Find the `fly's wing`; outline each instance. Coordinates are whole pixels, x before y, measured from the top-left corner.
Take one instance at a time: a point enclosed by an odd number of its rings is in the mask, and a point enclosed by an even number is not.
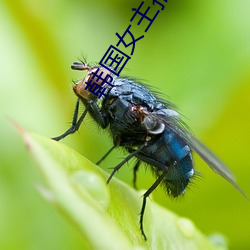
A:
[[[213,170],[224,178],[236,188],[241,194],[247,198],[248,198],[241,188],[237,185],[235,176],[233,174],[225,164],[209,149],[201,142],[196,138],[190,134],[186,134],[184,138],[182,137],[193,150],[210,166]]]
[[[249,198],[247,196],[242,190],[236,183],[236,179],[234,175],[222,161],[209,149],[201,142],[191,134],[182,122],[178,116],[174,115],[169,115],[170,113],[168,110],[164,113],[167,115],[163,115],[161,110],[157,115],[157,112],[153,114],[154,118],[159,120],[159,122],[162,122],[165,126],[170,128],[172,130],[183,140],[211,167],[214,171],[220,175],[235,187],[241,194],[247,198]]]

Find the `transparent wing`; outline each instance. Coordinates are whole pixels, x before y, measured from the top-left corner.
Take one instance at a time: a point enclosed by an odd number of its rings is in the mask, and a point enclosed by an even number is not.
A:
[[[201,142],[181,126],[176,125],[174,126],[170,126],[173,131],[177,133],[197,154],[217,173],[220,175],[235,187],[241,194],[247,198],[248,198],[241,188],[237,185],[235,176],[233,174],[225,164],[209,149]]]
[[[167,111],[164,116],[163,114],[162,111],[160,113],[156,114],[157,113],[151,114],[154,118],[159,120],[159,122],[162,122],[165,126],[170,128],[172,130],[194,150],[211,168],[213,170],[220,175],[230,183],[244,196],[248,199],[247,195],[245,194],[241,188],[237,185],[235,176],[233,174],[225,164],[209,149],[189,132],[185,125],[180,119],[180,117],[173,115],[169,115],[169,111]]]

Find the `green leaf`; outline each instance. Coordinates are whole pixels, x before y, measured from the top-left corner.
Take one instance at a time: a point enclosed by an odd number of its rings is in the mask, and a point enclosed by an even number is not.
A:
[[[158,205],[150,199],[148,199],[144,220],[144,227],[148,240],[144,241],[139,228],[139,215],[142,201],[141,197],[143,193],[135,190],[113,177],[109,185],[106,185],[108,174],[85,158],[74,150],[56,141],[23,131],[19,128],[25,143],[30,153],[36,161],[40,171],[43,174],[46,187],[39,185],[39,190],[47,200],[53,204],[81,233],[85,243],[82,249],[105,249],[109,250],[150,249],[218,249],[226,249],[225,244],[215,245],[202,234],[189,219],[179,217],[173,213]]]

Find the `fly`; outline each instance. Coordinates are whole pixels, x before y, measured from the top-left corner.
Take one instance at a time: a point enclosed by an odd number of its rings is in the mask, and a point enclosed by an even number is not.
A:
[[[175,110],[175,106],[168,101],[159,98],[143,84],[131,78],[116,77],[107,69],[100,66],[90,66],[83,62],[74,62],[71,68],[75,70],[87,70],[87,75],[73,86],[73,90],[78,98],[76,104],[71,127],[63,134],[52,139],[58,141],[78,130],[87,113],[89,113],[94,120],[103,129],[109,129],[113,139],[113,146],[98,163],[100,163],[114,148],[119,147],[125,148],[128,154],[113,170],[107,181],[108,184],[116,172],[127,162],[134,157],[137,159],[134,169],[134,187],[136,180],[136,172],[142,163],[149,165],[157,178],[148,190],[144,193],[140,216],[140,229],[145,240],[146,236],[143,226],[143,218],[146,206],[147,197],[152,193],[159,184],[163,185],[170,196],[176,197],[184,193],[195,173],[194,164],[192,157],[192,151],[194,151],[216,172],[229,182],[240,192],[246,197],[244,193],[236,183],[236,179],[232,173],[220,159],[202,143],[191,134],[181,119],[180,114]],[[97,76],[96,84],[96,88],[109,87],[106,81],[102,86],[97,75],[99,69],[103,74],[103,78],[110,77],[112,80],[112,88],[107,88],[107,93],[100,98],[91,92],[89,85],[93,75]],[[84,111],[78,118],[80,101],[85,107]]]

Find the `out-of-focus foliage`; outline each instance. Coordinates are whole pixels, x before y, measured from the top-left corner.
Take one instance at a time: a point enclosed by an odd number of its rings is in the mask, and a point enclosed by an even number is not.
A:
[[[176,216],[175,214],[161,207],[152,201],[148,201],[146,211],[143,222],[145,232],[147,236],[147,242],[143,238],[137,222],[138,218],[138,212],[141,206],[140,197],[142,193],[137,191],[125,184],[115,178],[113,178],[109,186],[106,185],[108,174],[85,158],[74,150],[62,144],[43,137],[28,133],[23,130],[18,128],[29,151],[37,163],[37,165],[43,176],[45,185],[39,185],[39,190],[47,201],[54,205],[82,235],[83,241],[82,245],[76,248],[84,249],[135,250],[151,249],[149,250],[168,249],[176,250],[181,249],[191,250],[195,249],[214,250],[223,250],[227,249],[226,244],[214,244],[205,236],[200,232],[190,220]]]
[[[89,61],[99,61],[109,46],[117,43],[116,31],[121,35],[128,26],[133,13],[131,9],[138,7],[142,1],[60,1],[37,0],[39,1],[0,1],[0,64],[1,68],[0,83],[0,209],[0,249],[71,249],[75,246],[81,246],[82,240],[79,234],[49,205],[37,194],[33,184],[39,182],[39,176],[33,168],[21,141],[6,118],[11,117],[25,128],[50,137],[61,133],[68,128],[72,115],[75,99],[71,89],[71,80],[81,78],[83,73],[70,71],[70,64],[79,57],[86,55]],[[154,22],[144,38],[136,43],[134,55],[122,73],[144,79],[168,96],[180,108],[193,132],[208,145],[230,166],[246,193],[250,194],[249,179],[249,161],[248,156],[250,136],[249,126],[250,92],[250,2],[246,0],[197,1],[192,0],[182,1],[170,0]],[[191,218],[204,233],[218,231],[227,236],[231,244],[231,249],[249,249],[250,245],[249,236],[250,204],[228,184],[208,168],[200,160],[196,159],[197,170],[203,173],[204,178],[198,178],[182,200],[171,201],[160,188],[154,194],[154,199],[182,216]],[[108,136],[97,128],[91,120],[87,119],[81,127],[80,132],[62,141],[95,162],[108,150],[112,142]],[[101,165],[105,170],[116,165],[125,154],[117,150]],[[139,174],[139,188],[146,188],[154,181],[150,173],[142,169]],[[132,163],[122,169],[117,176],[131,184],[132,174]],[[136,35],[140,36],[147,24],[138,27]]]

